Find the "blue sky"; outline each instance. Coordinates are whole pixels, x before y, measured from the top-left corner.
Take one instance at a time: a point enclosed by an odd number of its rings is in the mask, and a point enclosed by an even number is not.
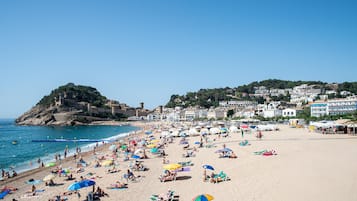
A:
[[[130,0],[126,1],[27,1],[5,0],[0,2],[0,118],[17,117],[29,109],[53,89],[69,82],[96,87],[104,95],[111,99],[115,99],[136,107],[142,100],[150,109],[167,102],[172,94],[182,94],[202,88],[231,87],[271,78],[291,80],[318,80],[330,82],[356,81],[357,63],[357,1],[321,1],[301,0],[297,1],[281,0],[211,1],[207,0],[147,1]]]

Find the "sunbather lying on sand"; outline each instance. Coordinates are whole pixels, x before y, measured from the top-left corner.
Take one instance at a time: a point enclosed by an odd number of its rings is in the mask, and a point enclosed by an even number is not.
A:
[[[122,183],[119,181],[118,180],[115,184],[111,184],[109,188],[108,186],[107,189],[111,189],[122,188],[128,188],[128,184],[124,183]]]
[[[234,152],[231,152],[230,156],[229,154],[229,158],[237,158],[236,154]]]

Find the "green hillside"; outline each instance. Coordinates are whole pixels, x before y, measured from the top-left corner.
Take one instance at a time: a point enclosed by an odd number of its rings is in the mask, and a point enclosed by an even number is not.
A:
[[[257,82],[253,82],[249,84],[231,88],[229,87],[224,88],[206,89],[201,89],[196,92],[189,92],[184,95],[177,95],[179,94],[172,95],[169,101],[165,106],[171,108],[176,106],[180,106],[185,108],[191,106],[200,106],[206,108],[213,106],[219,106],[219,101],[234,100],[253,100],[263,104],[264,100],[262,97],[252,97],[247,94],[254,94],[254,87],[264,86],[268,89],[272,88],[279,89],[283,89],[292,88],[304,84],[311,85],[315,85],[324,89],[329,89],[328,84],[324,82],[318,81],[290,81],[274,79],[269,79]],[[349,91],[357,95],[357,82],[345,82],[338,85],[338,91]],[[289,101],[289,96],[272,97],[273,100],[280,100]]]
[[[71,99],[76,102],[87,102],[95,106],[99,107],[103,107],[106,102],[107,102],[107,98],[106,97],[101,95],[95,88],[87,86],[77,85],[76,85],[72,83],[68,83],[67,85],[61,86],[54,90],[48,95],[43,97],[37,104],[38,105],[47,107],[51,105],[55,102],[55,99],[59,97],[61,95],[63,96],[64,94]]]

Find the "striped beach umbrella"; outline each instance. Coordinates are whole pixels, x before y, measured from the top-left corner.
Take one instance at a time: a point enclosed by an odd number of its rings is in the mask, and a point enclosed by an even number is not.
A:
[[[201,194],[203,195],[199,195],[192,199],[192,201],[210,201],[214,199],[215,198],[211,195],[207,194]]]

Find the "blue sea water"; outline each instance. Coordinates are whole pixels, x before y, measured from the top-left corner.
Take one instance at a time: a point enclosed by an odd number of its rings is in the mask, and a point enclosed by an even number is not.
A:
[[[84,126],[62,127],[40,126],[19,126],[15,124],[13,119],[0,119],[0,168],[7,170],[11,167],[20,172],[38,167],[37,160],[39,158],[45,162],[53,160],[55,154],[60,154],[63,158],[64,149],[68,146],[71,155],[75,152],[76,147],[81,147],[82,151],[89,148],[94,145],[93,143],[73,142],[53,142],[49,143],[43,142],[41,143],[35,142],[31,140],[48,139],[109,139],[115,137],[124,136],[131,132],[138,130],[139,128],[131,126]],[[17,144],[13,145],[13,141],[17,141]]]

